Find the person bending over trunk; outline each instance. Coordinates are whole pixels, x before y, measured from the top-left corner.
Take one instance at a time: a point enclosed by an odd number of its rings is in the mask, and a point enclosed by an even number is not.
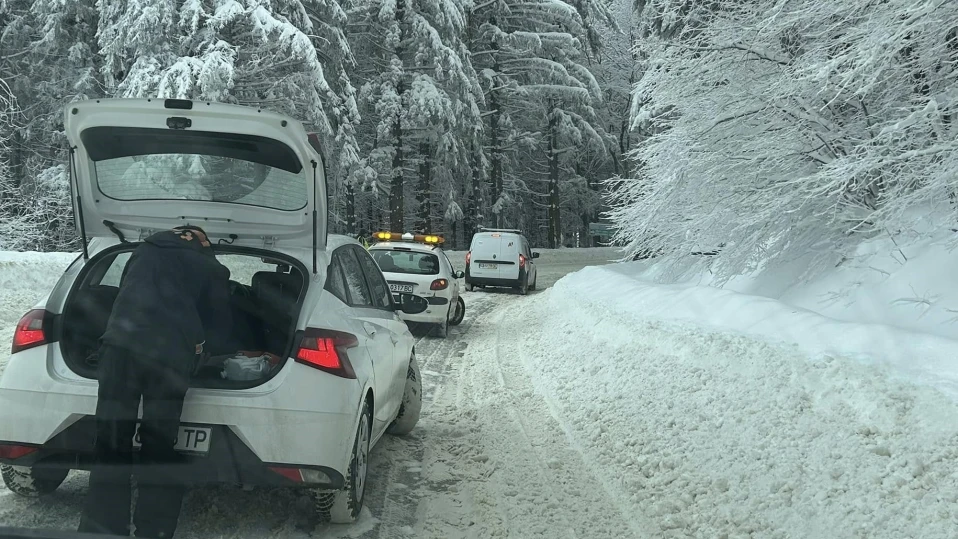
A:
[[[136,248],[124,269],[116,301],[100,343],[98,373],[99,386],[96,413],[95,461],[90,477],[90,487],[78,531],[129,536],[133,442],[141,396],[143,400],[143,415],[140,430],[140,465],[136,469],[138,498],[133,519],[136,537],[169,538],[174,534],[186,488],[177,470],[179,459],[174,447],[189,379],[203,348],[214,353],[231,352],[239,349],[231,342],[231,317],[229,305],[229,270],[217,261],[205,232],[198,227],[185,226],[152,235]]]

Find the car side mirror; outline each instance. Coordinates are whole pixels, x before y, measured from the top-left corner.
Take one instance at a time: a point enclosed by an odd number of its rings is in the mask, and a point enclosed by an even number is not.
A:
[[[424,298],[411,294],[403,293],[399,295],[398,310],[406,314],[418,314],[424,312],[428,307],[428,303]]]
[[[464,271],[456,271],[454,275],[456,279],[463,278],[465,275]]]
[[[539,252],[534,252],[533,251],[532,256],[533,259],[541,257]]]

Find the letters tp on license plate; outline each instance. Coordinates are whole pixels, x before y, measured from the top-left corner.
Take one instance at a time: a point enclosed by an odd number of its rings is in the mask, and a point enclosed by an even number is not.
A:
[[[491,264],[479,263],[479,268],[484,269],[495,269],[497,268],[497,264]]]
[[[178,431],[178,435],[174,446],[175,450],[185,452],[205,454],[209,452],[211,433],[211,428],[186,425],[181,425]],[[133,444],[134,448],[140,448],[142,444],[140,438],[140,425],[138,424],[136,433],[134,437]]]
[[[390,284],[390,289],[392,292],[407,293],[413,293],[413,285],[408,285]]]

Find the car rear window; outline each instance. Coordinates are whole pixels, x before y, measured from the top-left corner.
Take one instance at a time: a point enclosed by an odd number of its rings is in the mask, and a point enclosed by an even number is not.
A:
[[[439,273],[439,259],[435,254],[410,251],[390,250],[371,250],[373,257],[383,272],[422,275],[435,275]]]
[[[180,139],[172,140],[169,132],[154,129],[123,132],[125,143],[116,143],[112,149],[100,147],[104,141],[117,141],[117,132],[86,132],[82,135],[94,165],[97,186],[104,195],[115,200],[130,201],[159,200],[190,200],[234,203],[290,211],[302,209],[308,204],[307,176],[294,152],[282,143],[267,138],[216,133],[191,133],[192,139],[187,139],[183,133],[175,133]],[[150,141],[133,144],[128,139],[139,140],[143,131],[152,131]]]

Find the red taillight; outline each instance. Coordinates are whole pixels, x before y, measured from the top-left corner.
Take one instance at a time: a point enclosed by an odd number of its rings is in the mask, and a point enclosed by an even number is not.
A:
[[[469,264],[471,260],[471,251],[468,251],[466,255],[466,260],[465,258],[466,264]]]
[[[358,346],[358,341],[355,336],[347,333],[330,330],[307,328],[296,353],[296,361],[341,377],[355,379],[356,375],[346,353],[346,349]]]
[[[30,311],[20,319],[16,326],[13,338],[11,353],[15,353],[48,343],[44,326],[44,321],[47,316],[46,310],[35,310]]]
[[[520,254],[519,257],[519,266],[520,268],[524,267],[526,262],[526,258],[524,255]]]
[[[19,445],[15,444],[0,444],[0,458],[14,460],[35,452],[39,450],[39,447]]]
[[[442,290],[448,288],[448,280],[441,278],[442,279],[437,279],[432,282],[430,286],[430,290]]]
[[[330,477],[324,472],[316,469],[308,468],[301,468],[278,466],[270,466],[268,470],[283,476],[292,481],[297,483],[316,484],[326,484],[331,483]]]
[[[268,468],[275,473],[283,476],[292,481],[299,483],[303,482],[302,474],[298,468],[272,467],[272,466]]]

